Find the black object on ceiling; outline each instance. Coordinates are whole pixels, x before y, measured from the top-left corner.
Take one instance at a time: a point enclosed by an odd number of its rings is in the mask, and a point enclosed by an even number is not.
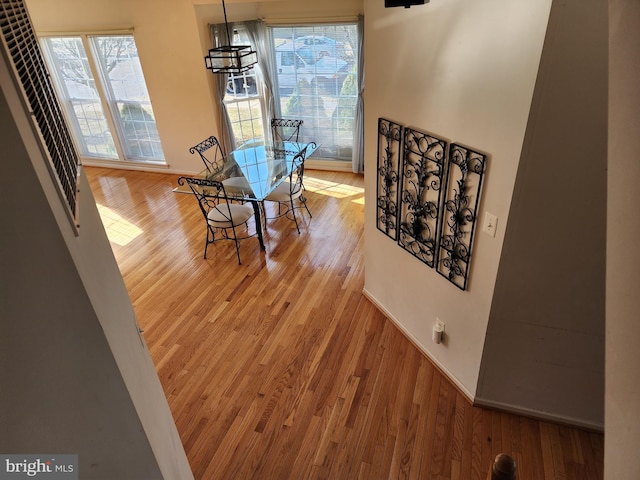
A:
[[[257,62],[257,54],[250,45],[243,45],[237,46],[232,44],[232,40],[227,19],[225,0],[222,0],[226,34],[226,45],[222,45],[209,50],[208,56],[204,57],[205,61],[205,67],[216,74],[233,74],[238,75],[251,69]]]
[[[429,2],[431,0],[385,0],[385,8],[396,7],[400,7],[409,8],[413,5],[421,5]]]

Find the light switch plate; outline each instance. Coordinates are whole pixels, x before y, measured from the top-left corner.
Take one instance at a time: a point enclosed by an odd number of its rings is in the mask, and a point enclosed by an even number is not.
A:
[[[497,216],[488,212],[485,212],[483,227],[483,231],[492,237],[495,237],[497,226]]]

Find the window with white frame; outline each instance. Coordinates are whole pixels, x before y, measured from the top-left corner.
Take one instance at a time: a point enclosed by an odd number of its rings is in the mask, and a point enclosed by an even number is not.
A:
[[[76,143],[81,156],[87,158],[153,163],[165,163],[153,111],[146,86],[133,36],[128,34],[112,35],[93,35],[49,36],[43,37],[42,42],[48,63]]]
[[[354,123],[358,93],[357,57],[358,53],[358,31],[356,23],[324,24],[278,27],[269,27],[269,48],[273,57],[275,69],[272,73],[277,117],[302,119],[301,140],[317,142],[320,146],[316,156],[325,159],[350,162],[352,158]],[[264,109],[255,69],[246,73],[229,77],[225,101],[237,146],[250,140],[264,138],[264,126],[269,124],[269,119],[264,119]],[[248,38],[240,27],[234,34],[234,44],[248,44]]]
[[[317,157],[342,161],[352,161],[354,119],[358,95],[357,58],[358,32],[356,23],[345,24],[324,24],[280,27],[271,27],[272,47],[275,58],[277,107],[282,117],[300,119],[304,121],[301,131],[302,139],[320,144]]]
[[[257,70],[253,68],[248,71],[240,74],[228,75],[227,88],[224,100],[232,129],[236,145],[240,145],[254,139],[264,139],[265,135],[264,126],[267,122],[264,117],[263,100],[258,90]],[[249,44],[249,39],[244,30],[240,27],[234,31],[233,44]]]

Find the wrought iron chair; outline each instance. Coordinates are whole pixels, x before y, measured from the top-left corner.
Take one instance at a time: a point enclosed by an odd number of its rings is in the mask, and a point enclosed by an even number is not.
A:
[[[273,118],[271,121],[272,134],[275,142],[284,142],[282,141],[298,142],[301,127],[303,124],[303,120],[288,119],[280,118]]]
[[[206,167],[208,172],[213,173],[222,169],[225,155],[221,145],[214,135],[194,146],[189,149],[190,154],[198,153]],[[240,194],[250,189],[249,185],[243,177],[233,177],[222,181],[229,192]],[[243,199],[232,196],[231,199],[244,203]]]
[[[198,153],[200,156],[207,170],[212,173],[220,169],[225,155],[219,140],[215,136],[211,136],[189,149],[190,154]]]
[[[304,122],[302,120],[279,118],[272,118],[271,123],[272,133],[274,142],[298,142],[301,128]],[[304,191],[304,185],[302,185]]]
[[[241,263],[239,245],[239,241],[257,235],[248,233],[241,237],[237,236],[236,228],[246,224],[255,215],[252,205],[231,203],[234,197],[228,198],[223,183],[213,180],[185,177],[179,177],[178,182],[181,186],[186,182],[192,191],[197,200],[206,222],[207,232],[204,254],[206,260],[208,246],[216,241],[225,239],[234,241],[239,265]]]
[[[311,218],[313,217],[306,203],[306,199],[304,195],[303,176],[304,178],[304,163],[306,155],[306,148],[292,159],[293,169],[288,181],[284,181],[265,198],[266,201],[274,202],[278,202],[278,215],[270,218],[278,218],[284,215],[295,223],[298,233],[300,233],[299,223],[296,214],[296,210],[304,207]],[[282,206],[286,207],[286,210],[282,211]],[[296,205],[295,200],[299,201],[299,205]],[[266,212],[265,219],[267,219]]]

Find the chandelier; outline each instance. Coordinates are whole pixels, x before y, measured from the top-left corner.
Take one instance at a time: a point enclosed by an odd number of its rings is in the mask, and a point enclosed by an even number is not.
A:
[[[240,74],[249,70],[257,63],[257,54],[249,45],[232,45],[226,13],[225,1],[222,0],[227,40],[227,45],[214,48],[209,50],[208,55],[204,57],[206,68],[217,74]]]

